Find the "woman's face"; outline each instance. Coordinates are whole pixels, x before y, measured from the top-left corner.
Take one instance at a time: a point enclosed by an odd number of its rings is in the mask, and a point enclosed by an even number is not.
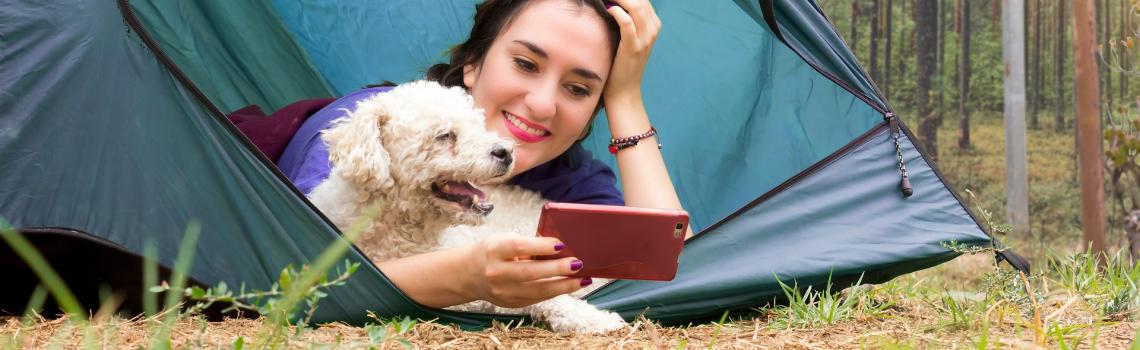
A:
[[[600,17],[588,8],[567,1],[549,0],[526,5],[504,29],[492,44],[480,65],[469,65],[464,68],[464,83],[478,106],[485,109],[486,128],[516,141],[514,175],[556,158],[583,135],[600,98],[612,63],[605,25]]]

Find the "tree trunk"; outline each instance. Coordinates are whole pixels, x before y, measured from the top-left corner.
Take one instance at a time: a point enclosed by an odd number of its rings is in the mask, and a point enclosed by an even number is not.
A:
[[[920,120],[919,127],[920,137],[932,157],[937,158],[937,133],[941,120],[940,116],[933,111],[930,96],[935,60],[935,38],[937,34],[936,22],[937,4],[931,1],[919,1],[914,4],[914,12],[916,43],[916,76],[917,88],[914,98]]]
[[[1120,1],[1120,10],[1121,18],[1119,21],[1119,38],[1123,39],[1128,36],[1127,27],[1131,19],[1125,1]],[[1127,99],[1127,91],[1128,79],[1126,79],[1124,70],[1120,70],[1118,73],[1118,90],[1119,96],[1118,101],[1122,104],[1126,103]],[[1127,68],[1130,54],[1121,55],[1121,65]],[[1126,48],[1122,48],[1123,51],[1127,52],[1131,50]]]
[[[1095,13],[1099,25],[1100,24],[1108,23],[1105,19],[1105,10],[1108,6],[1110,0],[1095,0]],[[1098,25],[1096,28],[1096,37],[1106,49],[1108,46],[1106,31],[1107,26],[1102,26]],[[1105,99],[1103,95],[1111,90],[1105,79],[1098,80],[1100,92],[1103,94],[1098,98],[1102,103]],[[1098,64],[1098,72],[1101,77],[1111,77],[1108,75],[1109,71],[1108,66],[1103,64]],[[1102,121],[1108,113],[1108,109],[1106,109],[1101,111]]]
[[[892,66],[893,62],[892,57],[892,41],[894,35],[893,26],[893,0],[885,0],[886,4],[883,16],[885,24],[885,30],[883,33],[885,37],[885,54],[883,74],[883,82],[884,94],[887,99],[891,101],[891,90]]]
[[[943,95],[945,76],[945,61],[944,57],[945,49],[945,6],[946,0],[937,0],[938,5],[936,14],[937,36],[936,56],[937,86],[935,94],[936,101],[935,106],[935,111],[941,120],[943,116]]]
[[[971,18],[970,13],[970,3],[966,0],[960,0],[961,14],[959,18],[961,32],[960,39],[961,43],[960,47],[959,88],[959,103],[958,107],[960,118],[958,146],[961,149],[968,149],[970,145],[969,110],[967,104],[969,97],[969,82],[971,74],[970,57]]]
[[[1002,13],[1000,5],[1004,2],[996,1],[990,1],[991,9],[990,15],[991,21],[991,28],[1000,28],[997,22],[1001,20]]]
[[[1065,29],[1066,29],[1067,18],[1065,15],[1065,6],[1064,2],[1057,2],[1056,37],[1057,43],[1054,49],[1055,80],[1054,82],[1056,99],[1055,104],[1054,126],[1056,131],[1060,132],[1066,129],[1064,114],[1065,107],[1064,76],[1065,65],[1064,62],[1064,49],[1066,41]]]
[[[1027,101],[1028,111],[1028,127],[1033,130],[1037,130],[1039,126],[1037,116],[1039,105],[1037,95],[1041,93],[1038,88],[1038,72],[1040,65],[1039,53],[1041,32],[1040,19],[1042,0],[1035,0],[1034,6],[1032,12],[1032,18],[1034,18],[1034,27],[1033,34],[1027,42],[1033,46],[1026,52],[1032,52],[1033,56],[1027,55],[1027,61],[1032,57],[1032,62],[1029,73],[1031,85],[1029,97]]]
[[[1075,83],[1077,125],[1079,137],[1078,149],[1080,173],[1082,212],[1081,216],[1085,247],[1102,258],[1106,248],[1104,233],[1105,218],[1104,211],[1104,198],[1101,141],[1103,136],[1099,117],[1098,88],[1098,81],[1095,57],[1095,21],[1093,0],[1073,0],[1074,47]]]
[[[870,71],[871,79],[878,84],[882,82],[878,73],[878,42],[880,34],[879,31],[879,22],[880,2],[881,0],[873,0],[873,8],[871,12],[870,27],[871,27],[870,36],[869,52],[870,60]]]
[[[1104,7],[1104,27],[1102,36],[1095,37],[1104,40],[1105,47],[1108,47],[1108,42],[1106,41],[1113,39],[1112,30],[1112,17],[1111,4],[1110,0],[1105,0]],[[1104,87],[1101,91],[1100,100],[1098,101],[1107,103],[1107,106],[1111,106],[1113,102],[1113,97],[1112,90],[1113,86],[1112,81],[1112,74],[1107,70],[1105,70],[1103,75]],[[1105,112],[1112,113],[1109,111],[1102,111]]]
[[[1046,64],[1053,48],[1053,40],[1050,40],[1046,37],[1053,32],[1053,28],[1056,24],[1049,21],[1050,9],[1057,7],[1056,1],[1044,1],[1044,6],[1041,7],[1041,35],[1037,40],[1041,41],[1041,48],[1036,58],[1042,60],[1037,66],[1037,98],[1037,106],[1042,106],[1037,113],[1042,114],[1050,105],[1051,99],[1045,99],[1045,87],[1047,87],[1050,79],[1048,74],[1045,70]]]
[[[1005,0],[1001,13],[1002,31],[1002,46],[1004,73],[1003,86],[1004,84],[1003,103],[1005,128],[1007,217],[1016,230],[1029,236],[1028,195],[1028,183],[1026,159],[1025,108],[1026,103],[1025,48],[1025,29],[1024,0]]]

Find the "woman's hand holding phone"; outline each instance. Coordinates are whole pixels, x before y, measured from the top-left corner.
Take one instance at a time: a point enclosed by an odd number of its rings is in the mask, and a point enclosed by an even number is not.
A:
[[[573,257],[566,257],[553,260],[533,260],[532,256],[547,256],[559,253],[564,245],[557,239],[546,237],[527,237],[512,235],[495,235],[482,240],[470,247],[469,254],[471,265],[470,281],[462,284],[473,287],[474,297],[502,307],[520,307],[530,305],[560,295],[576,291],[593,282],[590,278],[566,277],[576,272],[582,265],[581,261]]]

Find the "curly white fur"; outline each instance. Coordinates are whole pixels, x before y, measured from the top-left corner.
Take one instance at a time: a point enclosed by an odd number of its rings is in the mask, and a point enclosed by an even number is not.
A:
[[[378,213],[368,224],[357,244],[372,261],[383,261],[471,243],[488,235],[535,231],[542,200],[537,194],[511,186],[501,185],[513,164],[493,155],[496,149],[513,149],[512,143],[485,129],[483,111],[475,107],[472,98],[461,88],[445,88],[433,82],[420,81],[405,84],[362,101],[321,135],[328,146],[332,170],[329,179],[315,187],[309,198],[338,228],[347,229],[370,208],[375,207]],[[509,313],[523,312],[561,332],[603,332],[623,327],[625,323],[616,313],[599,310],[575,297],[565,295],[520,309],[502,309],[485,302],[476,302],[454,307],[463,310]],[[443,180],[465,181],[477,184],[495,201],[495,209],[487,217],[439,198],[432,191],[432,184]]]

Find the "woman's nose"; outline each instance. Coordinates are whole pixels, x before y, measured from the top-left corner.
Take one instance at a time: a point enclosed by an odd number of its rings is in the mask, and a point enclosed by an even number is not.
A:
[[[527,94],[526,103],[532,114],[530,117],[535,120],[540,120],[552,118],[556,113],[556,87],[540,86],[533,89]]]

